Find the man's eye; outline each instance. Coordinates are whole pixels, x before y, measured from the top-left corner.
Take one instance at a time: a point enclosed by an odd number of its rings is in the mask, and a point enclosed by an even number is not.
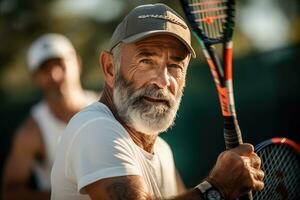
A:
[[[175,68],[183,70],[181,69],[183,69],[181,65],[175,64],[169,64],[168,67],[171,68]]]
[[[153,61],[150,59],[142,59],[141,62],[145,64],[153,64]]]

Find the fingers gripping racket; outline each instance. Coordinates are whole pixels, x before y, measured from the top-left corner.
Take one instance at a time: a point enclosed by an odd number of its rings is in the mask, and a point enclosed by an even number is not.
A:
[[[235,0],[181,0],[182,7],[197,39],[201,46],[208,63],[217,89],[224,122],[224,136],[226,148],[230,149],[235,147],[242,143],[242,139],[241,134],[237,120],[234,103],[232,80],[232,38],[234,26],[234,10]],[[221,61],[215,51],[214,45],[222,45],[223,49],[223,58]],[[247,197],[242,197],[242,199],[253,199],[250,192]]]
[[[262,160],[262,169],[265,173],[265,179],[264,177],[265,186],[263,190],[258,192],[253,192],[253,199],[258,200],[281,200],[285,199],[292,200],[296,200],[300,199],[300,146],[291,140],[284,138],[273,138],[263,142],[256,146],[255,150]]]

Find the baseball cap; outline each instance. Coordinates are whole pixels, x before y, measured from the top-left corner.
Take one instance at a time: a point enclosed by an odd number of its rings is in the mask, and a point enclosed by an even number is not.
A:
[[[30,46],[27,57],[28,67],[31,72],[32,72],[36,70],[40,67],[42,63],[49,59],[54,58],[65,58],[67,59],[75,56],[76,52],[72,44],[65,36],[55,33],[49,33],[42,36],[35,40],[31,46]]]
[[[127,15],[123,20],[117,27],[114,32],[111,39],[109,48],[110,51],[121,42],[128,43],[136,42],[140,40],[151,36],[164,34],[172,36],[176,38],[184,44],[191,54],[194,59],[196,56],[195,52],[191,45],[191,36],[190,31],[187,25],[184,21],[182,17],[172,9],[164,4],[158,3],[160,4],[148,4],[139,6],[135,8],[130,12]]]

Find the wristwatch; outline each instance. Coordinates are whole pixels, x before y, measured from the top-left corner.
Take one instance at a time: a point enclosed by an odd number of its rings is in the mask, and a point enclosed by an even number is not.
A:
[[[205,200],[224,200],[221,194],[217,188],[216,188],[207,181],[205,180],[195,187],[197,189],[201,192]]]

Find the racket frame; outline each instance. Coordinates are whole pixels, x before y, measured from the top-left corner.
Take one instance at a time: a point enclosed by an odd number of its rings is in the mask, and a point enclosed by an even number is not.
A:
[[[255,152],[259,155],[263,153],[264,151],[264,153],[268,152],[270,149],[269,148],[270,146],[274,146],[274,145],[278,146],[282,146],[281,145],[289,148],[295,152],[298,156],[298,162],[300,162],[300,145],[293,141],[293,140],[283,137],[275,137],[270,139],[269,139],[262,142],[255,146]],[[276,184],[271,187],[276,187],[275,191],[278,192],[277,188],[278,189],[280,189],[279,191],[279,192],[281,195],[285,195],[285,193],[287,190],[285,185],[285,181],[281,182],[283,183]],[[281,170],[280,168],[285,166],[279,165],[278,165],[277,161],[273,163],[275,165],[275,169],[277,167]],[[261,197],[260,196],[258,197],[257,198],[256,193],[254,193],[254,197],[257,199],[258,198],[260,199]],[[269,173],[268,170],[265,179],[266,179],[268,175],[273,175]],[[262,161],[263,167],[264,165],[264,161]],[[282,198],[287,199],[283,196],[280,197]],[[271,164],[270,163],[266,165],[268,166]],[[281,174],[283,172],[281,172],[277,174]],[[281,192],[280,191],[283,191],[283,193]],[[267,150],[265,149],[269,149],[269,150]],[[267,190],[266,186],[265,187]]]
[[[211,73],[213,77],[217,91],[218,91],[218,96],[222,112],[224,123],[224,135],[226,148],[229,149],[233,148],[243,143],[239,126],[237,120],[234,99],[232,76],[232,51],[233,43],[231,39],[233,34],[234,22],[234,12],[235,0],[228,0],[226,3],[226,8],[227,6],[225,21],[223,30],[224,32],[222,36],[218,38],[210,38],[206,36],[202,30],[198,27],[198,23],[196,21],[196,17],[192,13],[192,8],[189,7],[189,0],[182,0],[180,1],[186,16],[192,28],[194,34],[201,47],[207,61],[209,65]],[[216,54],[214,45],[218,44],[223,45],[223,61],[221,62],[217,54]]]
[[[195,17],[192,13],[192,9],[190,8],[188,0],[180,0],[181,4],[183,8],[185,14],[187,18],[195,36],[201,46],[202,50],[209,65],[211,73],[213,77],[217,91],[218,91],[218,96],[222,112],[224,123],[224,137],[226,149],[230,149],[238,146],[238,145],[243,143],[242,138],[241,132],[237,120],[234,99],[232,76],[232,56],[233,52],[232,50],[233,44],[232,40],[234,25],[234,12],[235,0],[228,0],[226,3],[227,8],[226,11],[225,23],[223,25],[223,33],[221,37],[217,38],[210,38],[206,36],[198,26],[197,21]],[[223,62],[222,65],[216,53],[214,45],[221,44],[223,45]],[[247,195],[243,196],[238,199],[253,199],[250,191]]]
[[[300,155],[300,146],[295,142],[294,141],[284,137],[274,137],[259,144],[255,147],[255,151],[259,151],[267,146],[271,144],[283,144],[287,145],[293,149]]]

